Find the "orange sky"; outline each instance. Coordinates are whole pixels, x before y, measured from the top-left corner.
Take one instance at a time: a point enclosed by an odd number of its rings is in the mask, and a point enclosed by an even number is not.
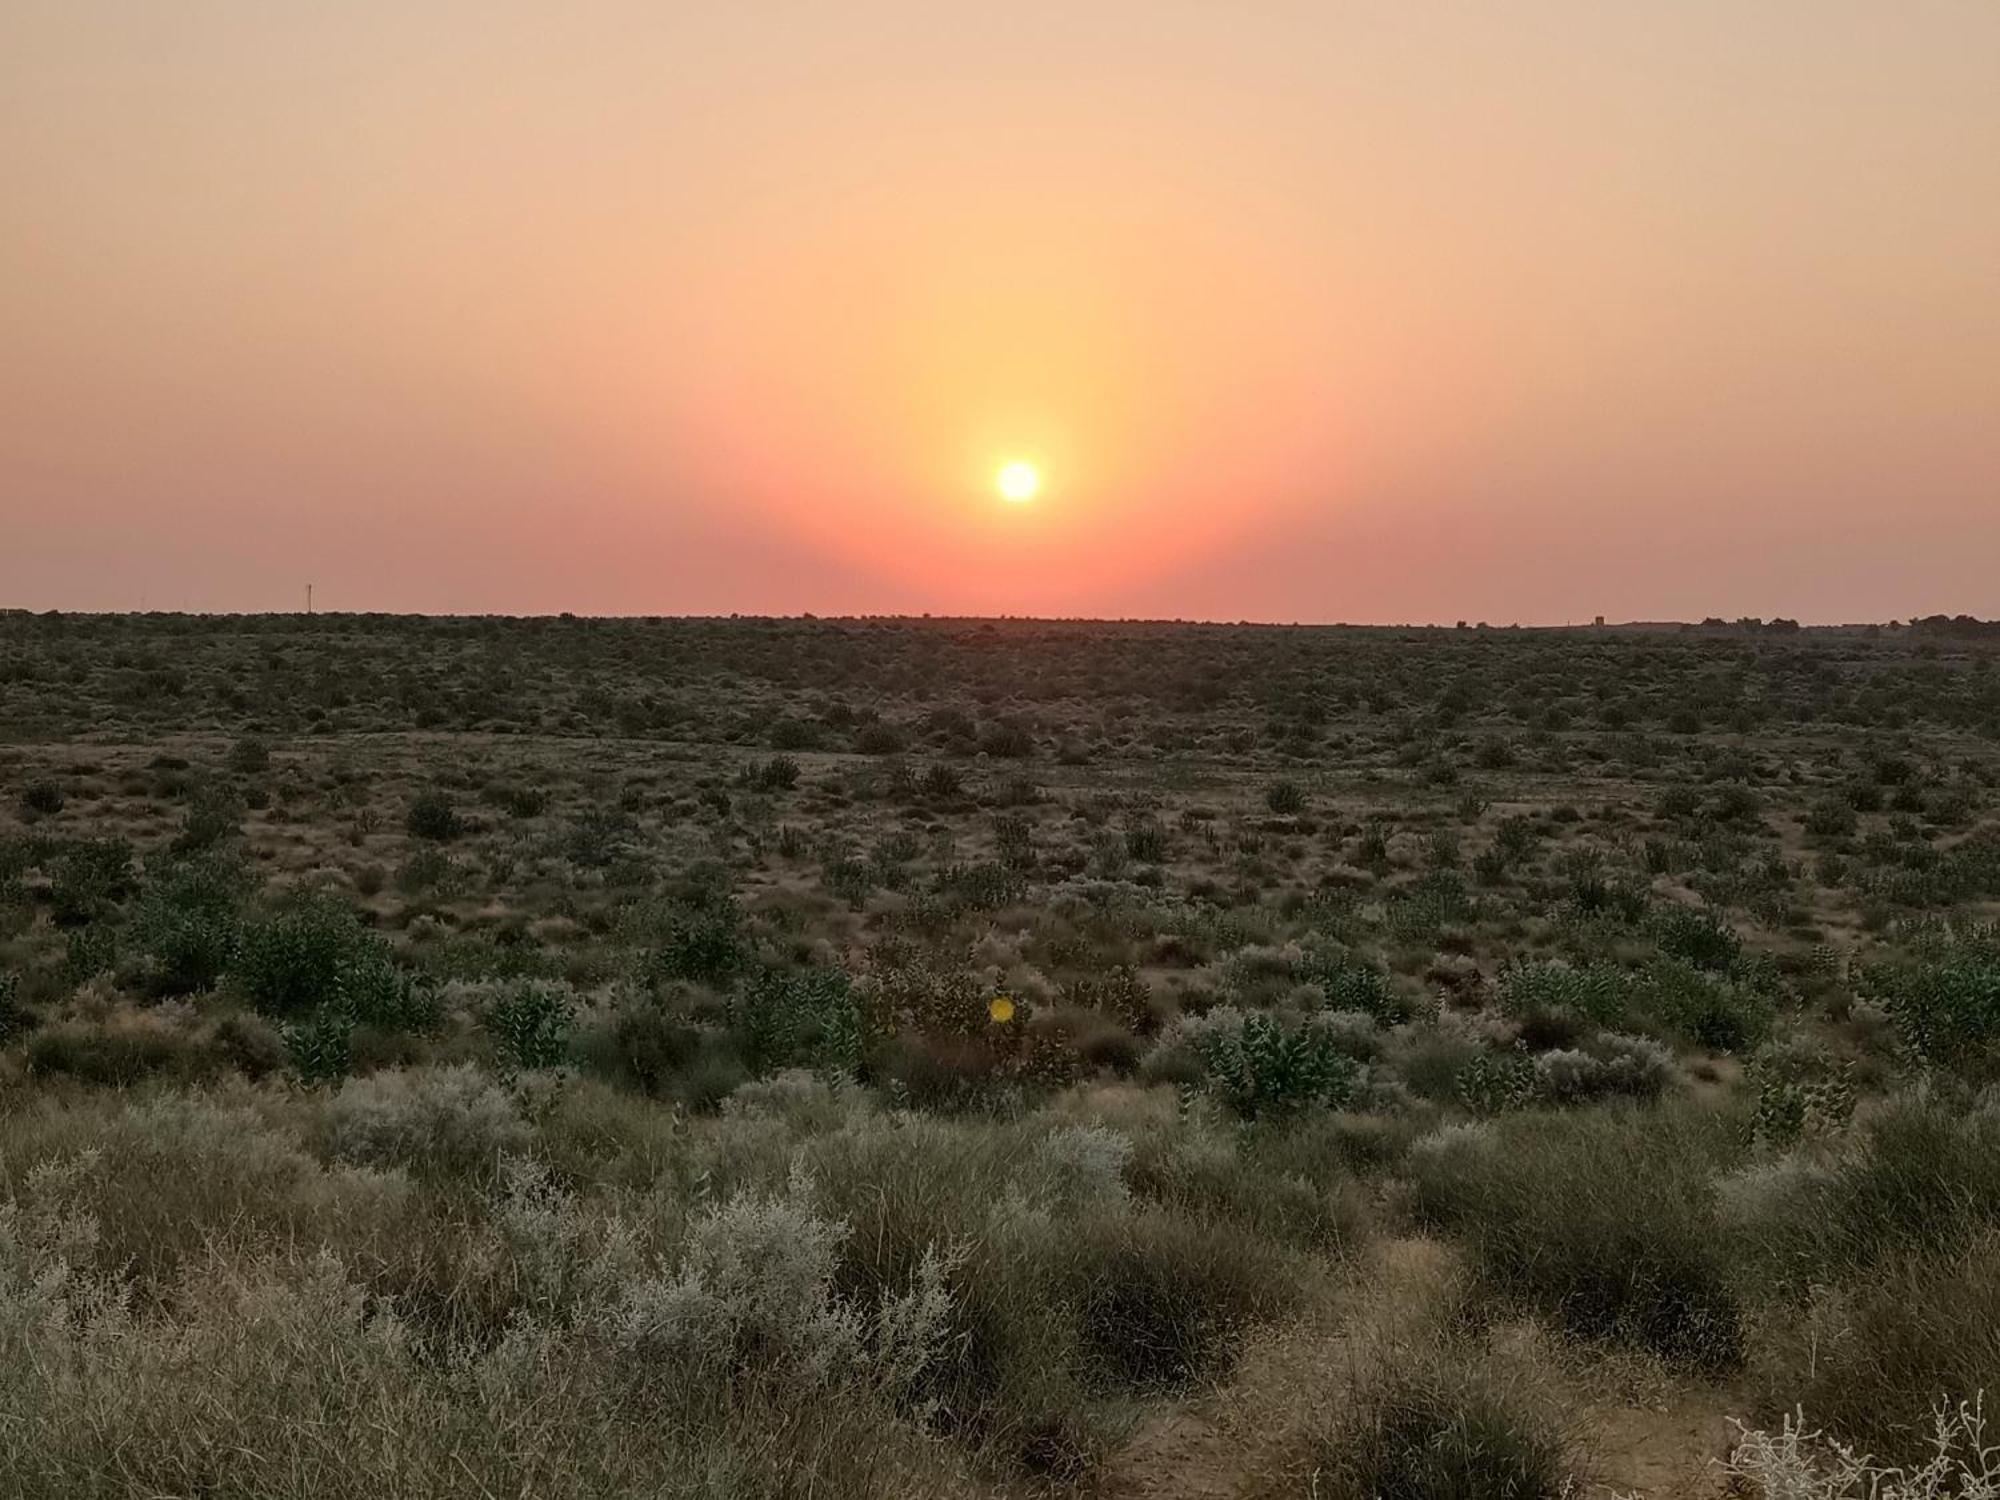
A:
[[[2000,12],[1993,0],[1513,0],[1503,3],[671,3],[667,0],[344,0],[7,0],[0,27],[0,606],[291,609],[311,579],[323,608],[523,612],[998,612],[1375,621],[1786,614],[1819,621],[2000,609]],[[1021,507],[994,498],[993,471],[1016,456],[1043,466],[1043,494]]]

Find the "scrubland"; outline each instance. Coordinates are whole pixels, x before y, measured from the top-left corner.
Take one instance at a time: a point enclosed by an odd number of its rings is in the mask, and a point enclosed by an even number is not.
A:
[[[1533,1497],[1586,1494],[1992,1496],[2000,1485],[1979,1402],[2000,1384],[2000,686],[1994,643],[1928,633],[1379,631],[975,622],[216,619],[0,615],[0,1496],[888,1496]]]

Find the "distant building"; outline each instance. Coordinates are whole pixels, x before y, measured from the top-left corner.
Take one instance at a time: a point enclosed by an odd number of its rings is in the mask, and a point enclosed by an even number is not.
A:
[[[1606,619],[1604,615],[1600,614],[1594,617],[1594,627],[1602,629],[1606,623]]]

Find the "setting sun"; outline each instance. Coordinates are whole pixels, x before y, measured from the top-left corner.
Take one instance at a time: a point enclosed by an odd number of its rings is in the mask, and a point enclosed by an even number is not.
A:
[[[1038,493],[1042,479],[1035,466],[1026,462],[1016,461],[1005,464],[996,475],[996,488],[1002,499],[1017,503],[1028,501]]]

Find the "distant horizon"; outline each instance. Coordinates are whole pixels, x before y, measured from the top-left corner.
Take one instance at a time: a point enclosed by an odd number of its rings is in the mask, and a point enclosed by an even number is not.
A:
[[[87,610],[26,608],[0,602],[0,615],[97,619],[146,618],[289,620],[562,621],[693,623],[711,622],[840,623],[1027,624],[1343,630],[1504,631],[1636,631],[1741,630],[1753,624],[1768,634],[1783,634],[1790,625],[1803,632],[1908,629],[1920,622],[1939,619],[2000,627],[2000,622],[1968,613],[1931,610],[1879,620],[1809,621],[1781,615],[1724,617],[1711,614],[1692,619],[1597,619],[1554,621],[1305,619],[923,612],[868,612],[764,611],[611,613],[571,609],[529,612],[326,609],[204,610],[157,608]]]

